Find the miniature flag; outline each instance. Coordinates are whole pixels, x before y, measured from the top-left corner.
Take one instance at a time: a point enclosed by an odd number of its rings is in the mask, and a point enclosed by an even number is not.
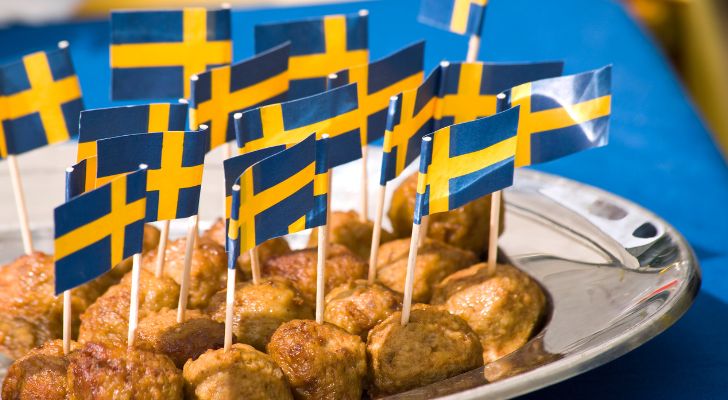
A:
[[[66,197],[67,201],[80,195],[96,188],[97,162],[97,157],[95,156],[80,161],[75,165],[66,170]]]
[[[421,0],[418,20],[422,23],[438,28],[446,30],[463,35],[473,35],[480,36],[485,17],[485,13],[488,0]]]
[[[229,220],[232,206],[232,189],[240,176],[247,169],[254,164],[283,150],[285,150],[286,146],[274,146],[232,157],[223,161],[225,180],[226,212],[225,218]]]
[[[237,143],[242,152],[254,151],[267,147],[276,146],[299,142],[313,133],[330,135],[329,144],[330,153],[329,162],[331,168],[361,158],[361,150],[360,127],[361,121],[357,98],[357,84],[351,84],[315,95],[287,102],[267,106],[245,112],[235,120]]]
[[[464,62],[462,63],[450,63],[444,69],[441,99],[435,118],[439,120],[437,128],[459,123],[471,121],[475,119],[496,114],[497,94],[523,83],[560,76],[563,70],[563,62],[543,62],[510,64],[498,63]]]
[[[599,69],[575,75],[541,80],[517,86],[505,93],[505,98],[499,102],[499,111],[520,105],[520,122],[518,130],[518,148],[516,154],[516,168],[549,161],[591,148],[604,146],[608,143],[609,122],[611,111],[611,65]]]
[[[201,123],[210,127],[210,150],[235,139],[233,115],[238,112],[265,105],[280,102],[286,99],[289,86],[288,71],[289,44],[285,44],[260,54],[252,58],[232,65],[215,68],[192,77],[190,110],[191,126],[196,130]]]
[[[368,39],[368,14],[364,11],[358,14],[346,15],[333,15],[297,21],[259,25],[255,25],[255,52],[260,53],[286,42],[291,42],[291,57],[289,61],[290,90],[288,99],[294,99],[326,91],[326,80],[328,75],[340,70],[369,62]]]
[[[329,180],[330,176],[328,173],[330,169],[329,156],[329,135],[324,135],[316,140],[316,162],[314,182],[314,206],[309,212],[306,217],[306,224],[305,228],[309,229],[325,225],[327,223],[328,197],[330,184]]]
[[[267,240],[306,229],[307,217],[318,204],[315,199],[316,149],[315,135],[312,134],[297,144],[272,156],[264,159],[248,168],[238,179],[239,190],[233,192],[231,220],[228,232],[229,265],[233,268],[240,253],[251,249]]]
[[[109,183],[69,201],[54,209],[55,230],[54,234],[55,284],[55,295],[74,288],[99,276],[127,258],[142,251],[143,236],[146,202],[146,170],[142,168],[133,173],[122,175]]]
[[[425,42],[421,41],[405,48],[382,59],[366,65],[361,65],[337,72],[337,78],[330,80],[331,87],[337,87],[356,82],[358,89],[358,96],[361,113],[361,130],[362,146],[379,139],[384,135],[388,105],[391,97],[404,91],[416,88],[421,84],[423,79],[424,49]]]
[[[79,113],[84,107],[78,78],[73,65],[67,43],[61,42],[58,49],[26,55],[20,60],[0,67],[0,134],[0,158],[24,153],[43,146],[68,140],[77,133]]]
[[[516,145],[516,132],[518,128],[518,109],[514,108],[492,116],[443,128],[423,138],[415,206],[415,223],[420,224],[422,217],[437,213],[449,211],[462,206],[478,198],[512,185],[513,180]]]
[[[178,131],[170,131],[156,133],[129,135],[98,141],[98,163],[97,184],[102,184],[117,175],[125,173],[141,163],[148,164],[147,195],[147,208],[146,221],[170,220],[189,217],[198,213],[199,200],[203,171],[206,144],[209,139],[207,131],[186,132]]]
[[[111,11],[111,35],[110,58],[112,81],[112,100],[167,98],[189,98],[190,89],[189,84],[191,75],[204,72],[207,68],[231,63],[232,56],[231,27],[231,13],[229,9],[213,10],[209,11],[203,8],[186,8],[178,10],[125,11]]]
[[[82,111],[80,117],[77,156],[77,162],[97,155],[96,141],[131,134],[168,131],[185,131],[187,115],[187,104],[176,104],[162,103],[160,104],[152,104],[94,109]]]

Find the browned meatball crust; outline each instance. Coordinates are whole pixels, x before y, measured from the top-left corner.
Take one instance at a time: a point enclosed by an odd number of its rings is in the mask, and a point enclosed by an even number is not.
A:
[[[233,332],[237,337],[238,341],[252,346],[259,350],[264,351],[273,333],[282,323],[295,319],[302,319],[313,318],[314,314],[312,307],[305,302],[299,291],[286,281],[276,278],[262,280],[257,286],[250,282],[240,283],[236,285],[233,316]],[[226,289],[214,295],[208,310],[213,319],[224,324],[226,315]]]
[[[127,339],[130,302],[131,278],[131,273],[128,273],[119,284],[113,286],[81,315],[81,325],[79,335],[79,342],[95,341],[102,343],[113,342],[125,346]],[[176,307],[179,296],[179,286],[170,278],[166,277],[156,278],[154,274],[142,269],[140,273],[139,298],[139,318],[142,319],[152,312],[156,312],[164,308],[171,308]]]
[[[2,399],[9,400],[65,400],[67,395],[67,369],[68,363],[63,351],[63,344],[61,339],[44,343],[41,347],[30,350],[27,354],[17,360],[8,368],[6,376],[2,386]],[[71,351],[77,347],[77,343],[71,342]]]
[[[401,312],[394,313],[370,331],[367,344],[367,354],[369,362],[369,371],[375,391],[379,394],[393,394],[433,383],[479,367],[483,365],[482,350],[478,337],[463,319],[436,307],[419,304],[413,307],[408,324],[401,326]]]
[[[335,211],[331,212],[331,218],[329,224],[329,241],[346,247],[359,257],[365,260],[369,260],[374,224],[371,220],[362,221],[359,214],[355,211]],[[318,244],[318,229],[313,229],[309,238],[308,247],[316,247]],[[380,243],[384,243],[394,239],[393,235],[388,231],[382,228]]]
[[[370,329],[385,319],[394,312],[400,310],[402,302],[401,295],[379,284],[375,283],[370,285],[366,280],[357,280],[357,281],[342,285],[327,293],[325,303],[324,320],[337,326],[353,334],[361,336],[364,341]]]
[[[82,348],[69,354],[68,381],[70,399],[91,399],[95,400],[110,399],[133,399],[166,400],[183,398],[183,381],[182,374],[168,357],[164,355],[141,350],[96,343],[86,343]]]
[[[227,274],[227,258],[224,247],[210,240],[200,238],[193,251],[190,278],[188,307],[194,309],[202,309],[207,306],[212,295],[226,286]],[[166,249],[164,274],[181,284],[184,265],[186,238],[181,238],[169,242]],[[150,252],[142,259],[142,267],[152,272],[156,269],[157,252]]]
[[[290,246],[284,237],[277,237],[264,242],[257,247],[258,257],[261,263],[271,258],[291,252]],[[203,233],[202,237],[213,241],[225,247],[227,233],[225,230],[225,221],[220,217],[208,230]],[[248,280],[252,279],[250,254],[248,251],[241,253],[237,260],[238,271],[241,272],[238,280]]]
[[[490,274],[486,264],[477,264],[467,269],[456,272],[448,277],[436,287],[432,304],[441,304],[450,312],[463,318],[479,336],[484,350],[483,356],[486,363],[494,361],[521,347],[530,339],[543,316],[545,311],[545,296],[539,285],[534,282],[529,276],[511,265],[498,265],[495,274]]]
[[[430,239],[426,239],[419,249],[415,268],[413,298],[414,302],[428,303],[431,297],[433,287],[448,275],[459,270],[475,264],[478,260],[472,252],[448,245],[442,242]],[[398,239],[381,246],[378,254],[377,271],[377,278],[382,284],[399,293],[403,293],[410,245],[410,239]]]
[[[305,300],[311,304],[315,303],[316,284],[317,248],[310,248],[295,251],[285,255],[275,257],[262,264],[261,272],[264,277],[279,277],[292,283],[299,291]],[[367,273],[367,263],[362,260],[345,247],[331,243],[325,267],[325,289],[329,291],[338,286],[365,277]]]
[[[185,364],[183,374],[185,381],[186,398],[196,400],[236,399],[257,400],[279,399],[284,400],[293,398],[282,371],[268,355],[244,344],[234,344],[227,352],[222,349],[216,350],[210,350],[203,354],[195,361],[190,360]]]
[[[272,358],[282,369],[297,399],[362,399],[363,383],[367,373],[365,346],[360,337],[349,333],[329,323],[319,324],[311,320],[294,320],[281,325],[274,334],[268,346],[268,352]]]
[[[177,324],[177,309],[165,309],[159,312],[150,314],[140,321],[136,333],[135,347],[144,350],[165,354],[181,369],[189,359],[194,360],[209,349],[217,349],[223,347],[225,328],[224,324],[213,320],[199,311],[195,310],[188,310],[185,315],[185,321]]]
[[[464,206],[448,212],[434,214],[429,217],[429,227],[427,233],[427,237],[441,241],[454,246],[474,252],[477,256],[486,255],[489,232],[490,208],[491,196],[488,195],[469,203]],[[402,238],[411,236],[411,232],[413,220],[417,178],[417,174],[412,174],[394,191],[388,215],[392,224],[395,236]],[[503,219],[504,213],[501,208],[501,217],[500,230],[502,233],[504,226]]]

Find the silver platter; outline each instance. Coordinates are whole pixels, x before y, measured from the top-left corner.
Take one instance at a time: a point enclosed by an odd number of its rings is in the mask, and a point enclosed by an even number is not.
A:
[[[552,175],[522,169],[517,172],[515,185],[506,192],[506,230],[500,241],[502,253],[514,264],[534,277],[546,290],[550,298],[551,314],[541,331],[524,347],[497,362],[441,382],[394,396],[389,399],[423,399],[430,398],[463,399],[507,398],[521,395],[564,380],[604,364],[643,344],[675,323],[691,305],[700,287],[700,270],[690,246],[676,230],[657,216],[633,203],[599,189]],[[23,251],[16,232],[0,232],[3,251],[0,260],[4,262]],[[51,229],[35,230],[34,236],[41,249],[51,247]],[[294,247],[303,237],[293,237]]]

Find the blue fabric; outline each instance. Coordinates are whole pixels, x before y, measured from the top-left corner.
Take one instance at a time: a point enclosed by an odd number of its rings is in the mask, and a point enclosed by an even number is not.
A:
[[[566,75],[613,64],[613,100],[610,145],[539,166],[539,170],[555,173],[603,188],[641,204],[665,218],[684,234],[695,250],[703,270],[703,286],[697,301],[686,316],[660,336],[625,356],[598,369],[528,396],[534,399],[588,398],[593,399],[635,398],[724,398],[728,390],[728,347],[725,343],[728,335],[728,170],[704,124],[671,68],[652,41],[614,0],[492,0],[489,5],[483,32],[481,60],[502,62],[564,60]],[[417,23],[419,0],[386,0],[300,8],[236,11],[232,14],[235,61],[253,55],[253,28],[255,24],[337,13],[351,13],[365,7],[369,9],[371,59],[377,59],[419,39],[427,39],[426,71],[430,71],[442,58],[460,62],[465,57],[468,38]],[[86,104],[92,108],[109,107],[108,21],[48,25],[40,27],[14,27],[0,31],[0,62],[6,62],[30,52],[55,46],[57,41],[67,38],[71,43],[74,63],[80,78]]]

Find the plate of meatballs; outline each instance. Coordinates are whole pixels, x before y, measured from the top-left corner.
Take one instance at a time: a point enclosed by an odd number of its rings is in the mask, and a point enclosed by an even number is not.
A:
[[[526,169],[517,170],[514,187],[505,191],[497,269],[488,269],[485,263],[489,230],[490,200],[488,196],[450,212],[433,215],[417,259],[410,322],[403,326],[400,321],[417,177],[407,175],[397,181],[387,202],[387,230],[382,233],[374,284],[366,281],[373,225],[346,206],[347,193],[334,183],[334,204],[330,222],[330,250],[326,260],[324,324],[315,323],[316,269],[316,231],[274,239],[259,246],[261,283],[252,284],[249,254],[238,257],[233,314],[234,345],[224,352],[227,261],[225,250],[225,223],[222,219],[202,221],[192,260],[187,319],[177,324],[176,315],[185,250],[184,232],[174,232],[166,250],[164,276],[154,276],[160,231],[152,225],[146,226],[139,294],[139,322],[133,349],[126,348],[129,317],[131,260],[126,260],[100,277],[72,291],[72,347],[66,356],[61,345],[63,300],[54,296],[53,257],[40,251],[20,257],[22,247],[13,228],[0,231],[2,247],[0,277],[0,363],[2,367],[2,399],[416,399],[439,398],[464,399],[514,397],[563,380],[619,357],[664,331],[690,307],[700,285],[700,270],[689,246],[677,231],[654,214],[620,197],[574,181]],[[34,231],[38,247],[52,249],[52,227]]]

